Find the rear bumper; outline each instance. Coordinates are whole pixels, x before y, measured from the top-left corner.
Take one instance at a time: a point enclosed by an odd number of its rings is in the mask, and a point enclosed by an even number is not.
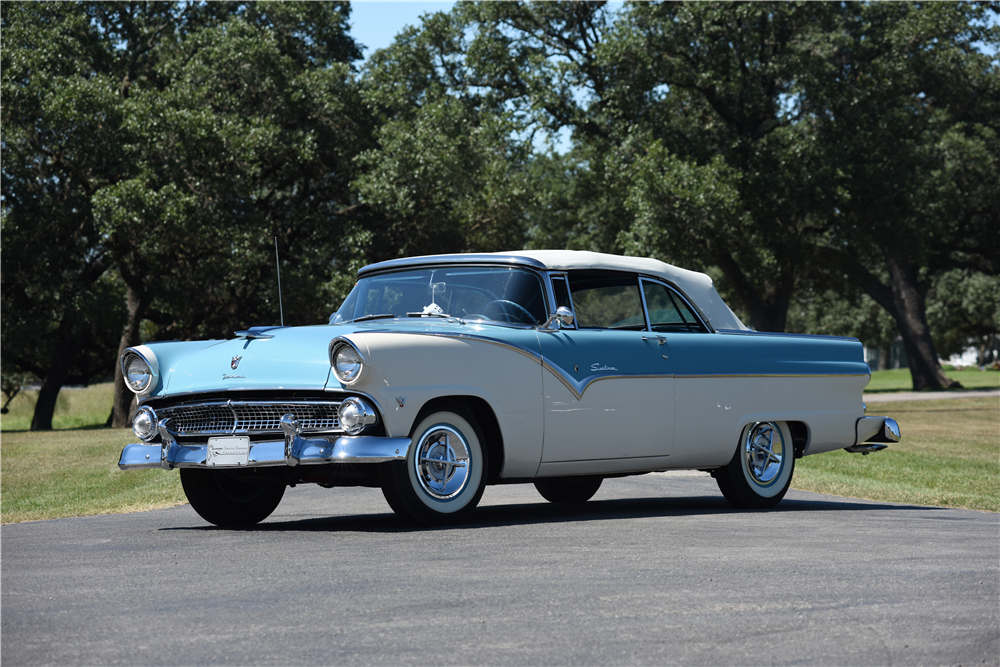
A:
[[[899,426],[894,419],[887,417],[863,417],[856,423],[856,443],[851,447],[845,448],[848,452],[865,454],[885,449],[888,445],[899,441],[901,437]]]
[[[251,443],[246,467],[266,467],[312,465],[332,463],[378,463],[397,460],[405,460],[411,442],[410,438],[396,438],[373,436],[344,436],[331,440],[302,438],[294,422],[283,423],[284,440],[255,442]],[[170,469],[183,467],[206,468],[245,466],[224,466],[206,465],[208,443],[190,444],[178,443],[161,423],[160,432],[162,444],[130,444],[125,446],[120,457],[119,468],[123,470],[150,468]]]

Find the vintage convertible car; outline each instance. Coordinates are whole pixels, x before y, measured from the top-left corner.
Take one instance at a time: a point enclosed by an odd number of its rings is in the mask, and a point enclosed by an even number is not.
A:
[[[719,296],[708,276],[649,259],[570,251],[522,251],[509,253],[426,256],[382,262],[360,270],[357,284],[327,325],[250,328],[230,340],[150,343],[125,350],[121,362],[126,383],[140,400],[132,427],[142,442],[124,447],[120,468],[179,468],[184,491],[198,515],[217,525],[253,524],[264,519],[277,507],[287,486],[311,482],[324,486],[379,486],[393,511],[410,522],[434,526],[460,521],[474,510],[488,484],[531,482],[549,502],[586,502],[606,478],[677,469],[710,470],[725,498],[736,507],[758,509],[776,506],[789,488],[796,458],[841,449],[868,454],[900,439],[898,425],[890,418],[865,416],[861,393],[871,376],[856,338],[759,333],[746,328]]]

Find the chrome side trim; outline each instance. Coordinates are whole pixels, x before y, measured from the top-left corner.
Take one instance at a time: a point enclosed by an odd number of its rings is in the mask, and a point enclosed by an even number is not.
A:
[[[577,381],[560,367],[550,363],[547,359],[543,359],[542,366],[554,375],[570,392],[577,400],[581,400],[586,390],[593,384],[599,381],[617,379],[652,379],[673,378],[674,374],[626,374],[604,375],[591,375]]]
[[[577,381],[567,372],[537,352],[527,348],[489,337],[475,334],[461,333],[374,331],[368,333],[387,333],[401,335],[434,336],[447,338],[475,340],[508,349],[538,362],[542,367],[550,372],[573,394],[576,399],[580,400],[588,387],[596,381],[609,379],[632,378],[743,378],[778,377],[867,377],[867,374],[850,373],[836,374],[634,374],[592,375]]]
[[[780,337],[793,338],[818,338],[831,340],[852,341],[858,341],[859,339],[852,337],[847,337],[831,335],[790,333],[780,332],[759,332],[754,330],[724,329],[717,329],[717,333],[729,335],[754,336]]]
[[[824,377],[868,377],[869,374],[859,373],[833,373],[777,374],[685,374],[679,373],[674,376],[680,378],[751,378],[774,377],[786,377],[790,378],[797,377],[809,377],[813,378]]]
[[[309,440],[298,438],[301,442],[294,444],[293,451],[297,456],[295,465],[317,465],[329,463],[377,463],[396,460],[405,460],[411,442],[409,438],[391,438],[367,436],[344,437],[331,441],[321,439]],[[207,444],[195,445],[178,445],[174,444],[163,459],[163,448],[159,445],[127,444],[120,455],[119,468],[123,470],[158,468],[206,468]],[[285,441],[252,442],[247,467],[274,467],[287,466]],[[224,467],[213,465],[213,470]]]

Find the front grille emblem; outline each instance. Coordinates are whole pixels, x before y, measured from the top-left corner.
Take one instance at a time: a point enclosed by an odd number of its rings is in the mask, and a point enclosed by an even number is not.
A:
[[[231,361],[231,369],[236,370],[242,357],[243,356],[234,356]]]

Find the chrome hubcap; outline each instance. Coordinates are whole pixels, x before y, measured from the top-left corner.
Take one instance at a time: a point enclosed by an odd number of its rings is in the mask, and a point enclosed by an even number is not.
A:
[[[470,464],[469,447],[460,433],[448,426],[438,426],[427,431],[418,443],[414,462],[417,479],[425,492],[435,499],[445,500],[455,497],[466,487],[469,478]]]
[[[783,439],[779,429],[774,423],[757,423],[749,430],[744,449],[746,468],[755,484],[766,486],[772,483],[780,474],[784,456]]]

